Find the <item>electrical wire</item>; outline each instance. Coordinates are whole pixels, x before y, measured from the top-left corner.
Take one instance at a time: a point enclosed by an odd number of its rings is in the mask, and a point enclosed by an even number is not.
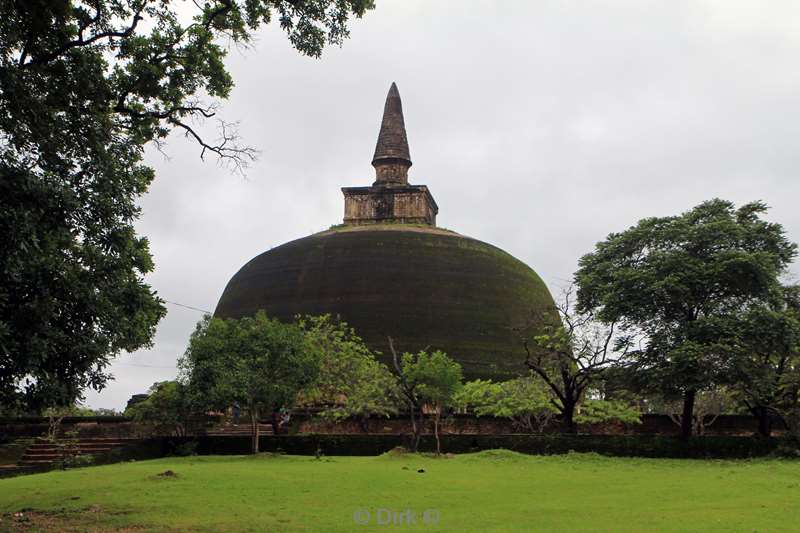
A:
[[[178,306],[192,310],[204,313],[205,314],[213,314],[210,311],[191,306],[171,301],[165,300],[164,301],[164,302],[169,304]]]

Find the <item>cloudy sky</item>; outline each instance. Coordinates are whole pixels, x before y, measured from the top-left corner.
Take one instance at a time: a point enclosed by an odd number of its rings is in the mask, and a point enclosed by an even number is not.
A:
[[[275,26],[262,30],[252,50],[232,50],[228,64],[237,85],[221,114],[228,120],[239,121],[245,141],[262,152],[243,178],[210,161],[200,162],[198,148],[183,137],[172,137],[165,149],[168,158],[154,150],[147,155],[158,176],[143,202],[139,232],[149,237],[157,269],[148,279],[164,300],[212,311],[228,279],[247,261],[263,251],[341,222],[344,207],[340,187],[372,184],[374,177],[370,164],[388,85],[395,80],[402,96],[412,160],[410,182],[429,186],[440,208],[439,225],[497,245],[532,266],[555,293],[571,276],[579,258],[610,232],[622,230],[644,217],[676,214],[715,196],[739,203],[761,199],[771,206],[768,218],[784,225],[791,240],[800,241],[800,211],[798,207],[800,156],[800,3],[790,0],[644,1],[457,1],[377,0],[377,8],[352,26],[352,35],[342,48],[328,49],[320,61],[299,56]],[[121,409],[131,394],[144,391],[155,381],[174,378],[176,362],[202,313],[170,303],[152,349],[120,356],[111,369],[116,378],[103,392],[86,395],[89,406]]]

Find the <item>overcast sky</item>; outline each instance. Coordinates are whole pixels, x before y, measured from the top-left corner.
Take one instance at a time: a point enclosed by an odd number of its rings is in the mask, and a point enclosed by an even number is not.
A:
[[[402,98],[413,165],[409,181],[429,186],[440,208],[439,225],[497,245],[532,266],[555,293],[573,275],[579,258],[610,232],[623,230],[644,217],[678,214],[709,198],[720,197],[739,203],[763,199],[771,208],[768,218],[784,225],[791,240],[800,241],[800,212],[798,206],[800,155],[800,2],[788,1],[466,1],[377,0],[377,8],[352,26],[352,35],[342,48],[329,48],[320,61],[296,54],[275,24],[261,31],[253,49],[232,51],[227,62],[237,86],[220,115],[240,122],[245,141],[263,151],[244,179],[209,161],[201,163],[197,147],[182,137],[171,138],[165,149],[170,159],[151,149],[147,157],[158,175],[148,195],[142,199],[143,215],[137,228],[149,238],[157,270],[147,279],[165,300],[212,311],[228,280],[249,259],[270,248],[341,222],[343,211],[342,186],[370,185],[374,179],[371,161],[386,93],[395,80]],[[201,313],[168,303],[152,349],[120,356],[111,368],[116,379],[101,393],[88,393],[88,406],[122,409],[130,395],[145,391],[153,382],[176,377],[175,365]]]

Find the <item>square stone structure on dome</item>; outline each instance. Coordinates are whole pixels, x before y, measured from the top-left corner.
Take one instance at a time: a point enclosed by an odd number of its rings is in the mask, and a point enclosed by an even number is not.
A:
[[[435,226],[438,207],[427,186],[423,185],[402,185],[394,186],[342,187],[345,200],[344,224],[403,223],[424,224]]]

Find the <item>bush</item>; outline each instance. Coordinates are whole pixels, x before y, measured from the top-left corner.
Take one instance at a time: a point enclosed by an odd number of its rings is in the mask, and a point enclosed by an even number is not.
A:
[[[184,457],[197,455],[198,442],[194,440],[184,442],[180,443],[175,446],[173,451],[173,455],[181,457]]]

